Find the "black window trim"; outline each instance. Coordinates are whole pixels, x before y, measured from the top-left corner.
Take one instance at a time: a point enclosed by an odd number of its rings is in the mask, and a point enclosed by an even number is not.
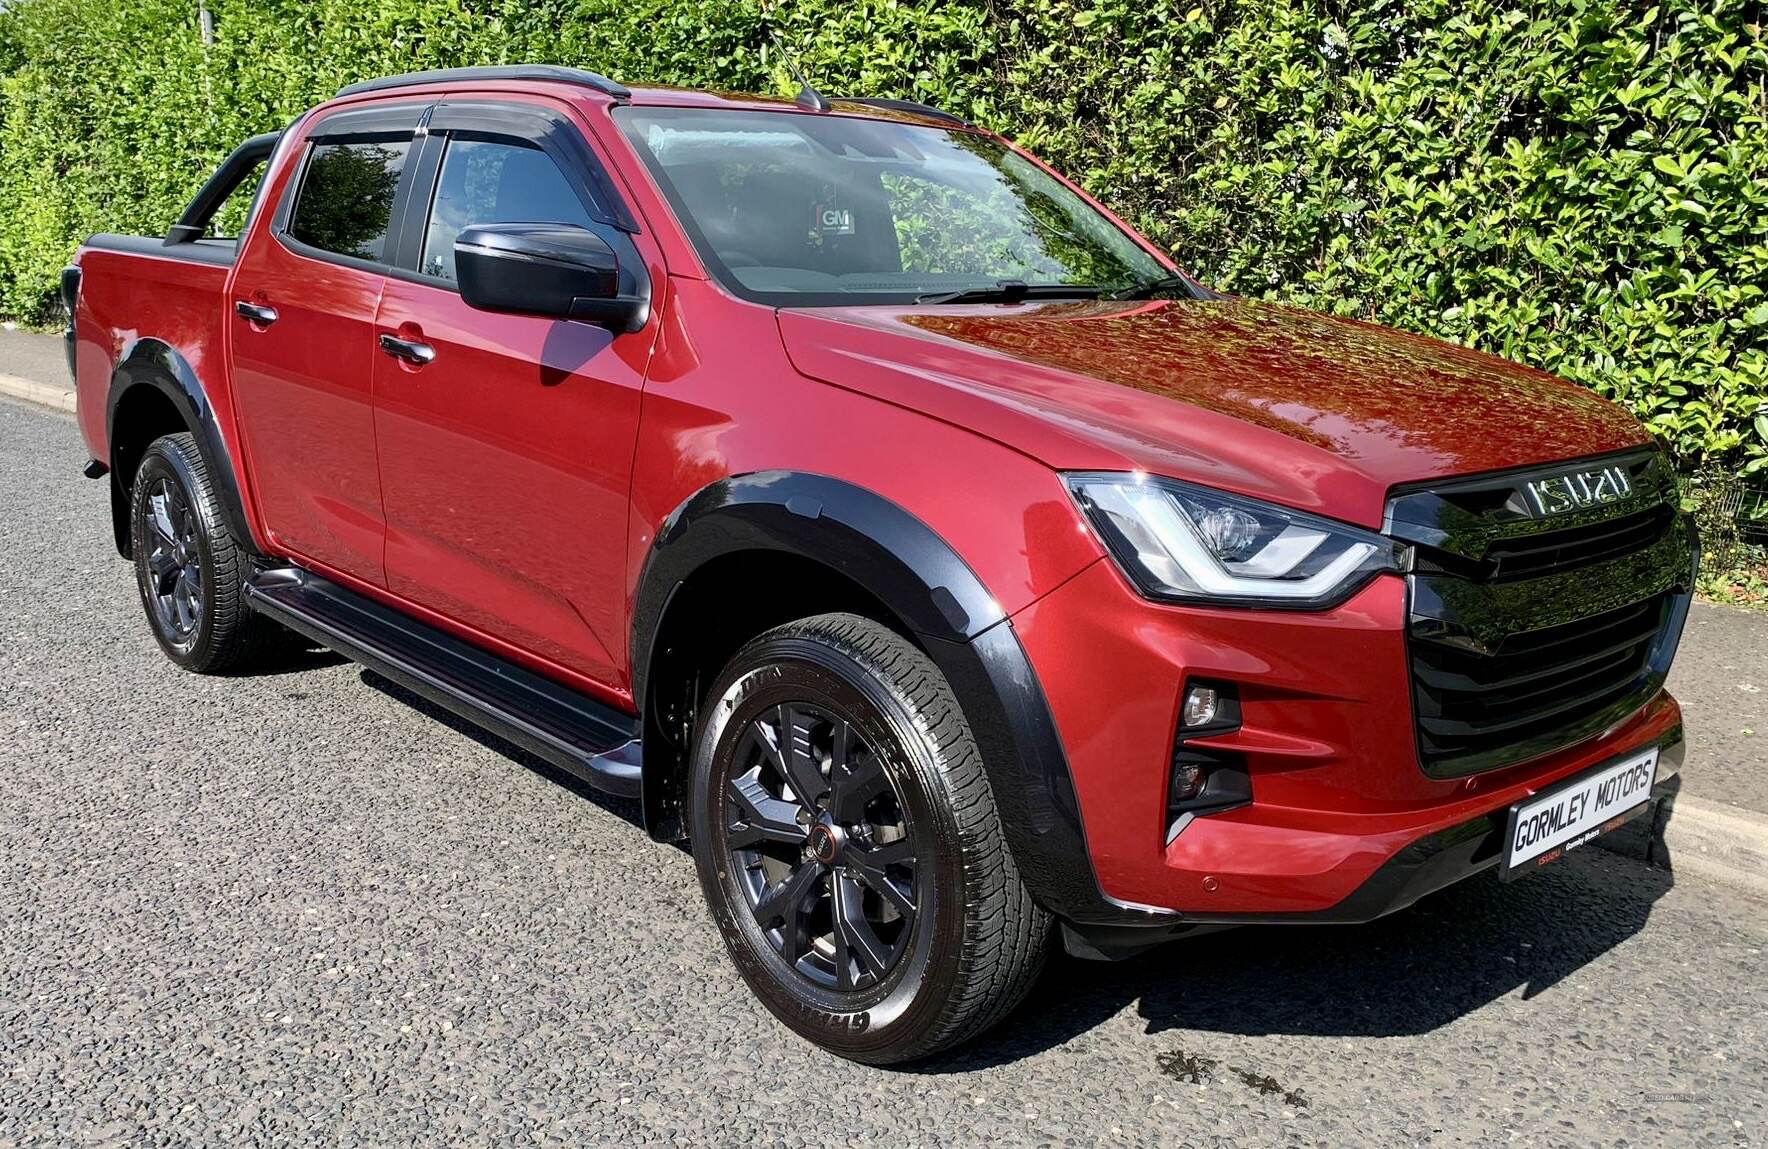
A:
[[[417,157],[421,156],[427,124],[437,104],[427,101],[345,108],[324,117],[303,135],[297,170],[283,190],[269,229],[278,243],[293,254],[324,263],[382,275],[390,271],[389,252],[397,253],[397,238],[402,234],[406,205],[412,193]],[[380,260],[370,260],[328,251],[303,242],[290,233],[289,226],[315,150],[323,144],[396,141],[401,134],[406,136],[407,152],[390,212],[388,229]]]
[[[411,165],[412,181],[410,190],[402,204],[402,214],[396,221],[396,229],[390,232],[384,253],[388,254],[385,270],[389,276],[432,285],[443,285],[441,278],[423,275],[419,270],[422,246],[439,181],[440,166],[446,150],[447,135],[428,131],[428,125],[415,144]]]

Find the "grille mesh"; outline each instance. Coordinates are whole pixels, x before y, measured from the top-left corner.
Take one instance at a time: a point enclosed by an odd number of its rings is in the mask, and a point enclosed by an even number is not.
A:
[[[1569,624],[1510,635],[1490,655],[1450,644],[1414,639],[1412,658],[1420,749],[1427,761],[1488,756],[1514,746],[1530,745],[1557,732],[1577,730],[1589,719],[1632,697],[1648,673],[1653,645],[1665,621],[1669,595],[1662,595]]]
[[[1490,581],[1506,581],[1558,573],[1642,550],[1658,540],[1674,524],[1674,511],[1668,506],[1663,505],[1605,522],[1502,540],[1489,546],[1484,560],[1490,565]]]

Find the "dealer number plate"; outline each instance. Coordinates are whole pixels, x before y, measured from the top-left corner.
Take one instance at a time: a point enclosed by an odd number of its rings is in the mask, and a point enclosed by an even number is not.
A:
[[[1558,859],[1566,852],[1618,827],[1650,801],[1659,751],[1655,748],[1594,769],[1510,807],[1502,875],[1506,880]]]

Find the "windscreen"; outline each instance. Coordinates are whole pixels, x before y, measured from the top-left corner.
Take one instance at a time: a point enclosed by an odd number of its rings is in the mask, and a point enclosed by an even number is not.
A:
[[[1016,281],[1038,289],[1074,287],[1076,296],[1124,289],[1163,279],[1168,271],[1145,249],[1053,176],[997,141],[973,132],[862,118],[717,109],[625,107],[616,113],[625,132],[652,171],[711,272],[739,296],[778,305],[897,302]]]

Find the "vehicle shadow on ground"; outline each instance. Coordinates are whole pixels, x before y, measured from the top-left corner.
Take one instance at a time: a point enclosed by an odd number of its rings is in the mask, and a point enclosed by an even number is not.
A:
[[[340,664],[347,661],[344,657],[328,649],[309,642],[301,637],[290,634],[279,638],[262,657],[251,660],[243,667],[230,672],[230,676],[241,678],[265,678],[304,673]]]
[[[365,684],[483,746],[501,755],[630,823],[638,832],[643,833],[642,809],[638,802],[601,791],[535,755],[485,730],[402,686],[367,669],[362,669],[359,676]]]
[[[1673,885],[1671,874],[1589,848],[1550,868],[1508,885],[1488,871],[1382,920],[1359,926],[1244,927],[1179,941],[1122,963],[1082,962],[1059,953],[1023,1007],[974,1044],[909,1068],[921,1072],[964,1072],[1018,1061],[1082,1035],[1133,1003],[1150,1035],[1178,1029],[1248,1036],[1286,1035],[1358,1038],[1415,1035],[1430,1032],[1521,988],[1523,1000],[1551,991],[1557,983],[1642,930],[1654,904]]]

